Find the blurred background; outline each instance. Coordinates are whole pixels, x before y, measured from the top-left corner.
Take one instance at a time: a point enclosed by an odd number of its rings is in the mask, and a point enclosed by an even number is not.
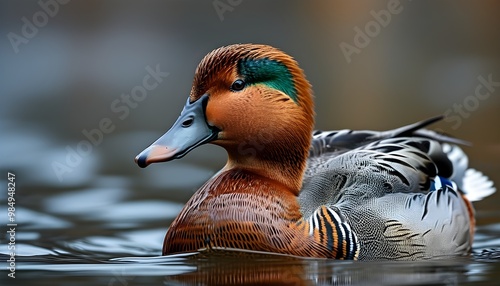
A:
[[[131,253],[130,247],[137,247],[137,253],[159,255],[164,232],[181,207],[200,185],[224,165],[226,158],[223,150],[213,146],[200,147],[181,160],[140,169],[133,160],[136,155],[167,130],[179,114],[189,93],[195,68],[205,54],[220,46],[236,43],[261,43],[275,46],[295,57],[304,70],[315,91],[317,129],[389,129],[445,113],[448,118],[433,127],[473,143],[473,147],[465,147],[472,165],[500,184],[500,35],[500,2],[494,1],[252,1],[245,0],[193,1],[41,1],[0,1],[0,86],[2,97],[0,108],[1,147],[0,158],[1,182],[5,187],[7,170],[16,174],[16,205],[21,231],[18,238],[25,246],[19,250],[20,255],[44,254],[63,249],[69,253],[77,249],[83,253]],[[479,226],[500,222],[498,193],[477,204]],[[155,88],[145,90],[143,78],[154,74]],[[151,232],[148,242],[137,243],[136,235]],[[6,191],[1,191],[0,200],[5,203]],[[3,202],[0,211],[8,207]]]

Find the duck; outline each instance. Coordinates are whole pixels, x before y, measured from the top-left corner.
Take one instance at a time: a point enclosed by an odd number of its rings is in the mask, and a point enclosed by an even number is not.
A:
[[[473,202],[496,192],[493,182],[479,171],[468,167],[468,159],[461,147],[468,142],[425,128],[444,117],[439,116],[387,131],[356,130],[314,131],[314,104],[312,87],[294,58],[277,48],[261,44],[232,44],[215,49],[203,58],[196,69],[191,90],[181,114],[168,131],[134,158],[140,167],[181,158],[197,147],[208,143],[218,145],[226,150],[228,158],[226,165],[196,191],[167,230],[162,251],[163,255],[201,251],[227,251],[236,250],[292,256],[346,260],[416,260],[450,256],[465,256],[471,253],[475,224]]]

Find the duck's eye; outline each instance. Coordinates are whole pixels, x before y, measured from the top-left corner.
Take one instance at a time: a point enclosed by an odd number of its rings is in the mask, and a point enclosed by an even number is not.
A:
[[[241,91],[245,86],[245,82],[243,80],[239,79],[235,80],[232,84],[230,88],[233,91]]]

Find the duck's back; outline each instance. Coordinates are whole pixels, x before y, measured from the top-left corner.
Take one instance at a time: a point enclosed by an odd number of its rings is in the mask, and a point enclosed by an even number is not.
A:
[[[299,198],[302,213],[307,219],[321,204],[333,209],[343,215],[358,239],[360,246],[359,259],[417,259],[448,255],[463,255],[469,253],[472,242],[474,223],[473,208],[466,197],[468,193],[476,195],[470,197],[480,198],[495,191],[491,182],[477,171],[467,171],[467,156],[453,143],[462,143],[462,141],[419,128],[437,120],[437,118],[385,132],[340,130],[336,131],[315,133],[302,189]],[[484,187],[475,188],[480,182]]]

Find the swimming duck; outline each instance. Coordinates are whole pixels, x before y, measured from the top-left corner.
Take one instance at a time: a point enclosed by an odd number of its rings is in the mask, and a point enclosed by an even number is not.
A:
[[[140,167],[180,158],[198,146],[208,143],[219,145],[228,152],[227,164],[194,194],[168,229],[163,246],[163,255],[202,250],[238,249],[318,258],[411,260],[453,255],[467,255],[471,249],[475,223],[472,202],[495,192],[494,184],[479,171],[468,168],[466,155],[457,145],[465,142],[423,128],[442,118],[437,117],[392,130],[380,132],[344,130],[324,132],[313,131],[314,118],[312,89],[302,70],[291,56],[272,46],[251,44],[235,44],[216,49],[204,57],[197,68],[189,97],[179,117],[170,130],[137,156],[135,160]]]

